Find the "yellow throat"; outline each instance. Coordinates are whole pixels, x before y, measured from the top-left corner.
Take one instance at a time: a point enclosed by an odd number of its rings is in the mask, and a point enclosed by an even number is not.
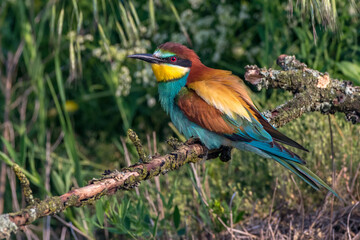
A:
[[[165,64],[151,64],[154,74],[158,82],[164,82],[182,78],[184,76],[189,72],[190,68],[175,65]]]

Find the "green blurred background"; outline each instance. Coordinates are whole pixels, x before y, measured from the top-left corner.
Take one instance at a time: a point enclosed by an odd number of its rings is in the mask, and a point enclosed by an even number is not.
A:
[[[276,59],[281,54],[294,55],[311,68],[330,73],[332,77],[351,81],[360,86],[360,4],[355,1],[320,1],[316,0],[292,1],[269,0],[235,1],[190,0],[186,1],[154,0],[115,1],[111,0],[76,1],[2,0],[0,4],[0,72],[1,84],[0,115],[1,147],[0,212],[13,212],[25,206],[20,187],[9,167],[13,160],[26,171],[36,198],[43,199],[47,196],[60,195],[75,187],[81,186],[94,177],[99,177],[104,170],[119,169],[137,161],[136,151],[126,138],[126,129],[133,128],[142,140],[149,154],[163,154],[171,150],[164,142],[170,135],[182,139],[157,101],[156,82],[149,65],[126,58],[128,54],[153,52],[157,46],[167,41],[181,42],[194,49],[207,66],[229,70],[242,77],[246,65],[255,64],[262,67],[276,67]],[[309,149],[309,153],[299,153],[320,177],[332,184],[333,166],[336,176],[334,187],[346,201],[342,202],[337,200],[328,209],[329,197],[325,201],[326,192],[316,192],[286,172],[278,165],[250,153],[234,151],[232,160],[227,163],[215,160],[183,168],[152,181],[142,183],[137,190],[121,192],[112,197],[106,197],[90,206],[69,209],[55,217],[48,217],[37,221],[17,237],[37,238],[73,238],[108,239],[157,238],[168,239],[191,238],[229,238],[229,233],[219,219],[228,226],[260,236],[260,229],[275,225],[277,220],[289,224],[289,219],[293,219],[293,230],[287,227],[273,229],[274,236],[292,236],[314,223],[320,232],[309,232],[312,237],[326,236],[330,233],[340,237],[347,236],[346,228],[340,226],[328,232],[322,226],[330,222],[330,214],[339,213],[360,199],[360,153],[359,148],[360,126],[346,122],[343,114],[328,116],[312,112],[286,125],[280,130]],[[292,98],[292,94],[279,90],[269,90],[252,94],[254,101],[261,110],[271,109]],[[331,163],[330,124],[333,132],[335,159],[335,166]],[[324,209],[324,224],[314,216]],[[353,233],[360,232],[354,224]],[[264,236],[270,232],[264,230]]]

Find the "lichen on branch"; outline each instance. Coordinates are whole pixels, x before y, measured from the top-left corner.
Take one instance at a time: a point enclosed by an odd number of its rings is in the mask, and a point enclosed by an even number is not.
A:
[[[72,190],[60,196],[51,197],[38,202],[34,201],[28,181],[18,166],[13,168],[21,183],[28,207],[17,212],[0,215],[0,238],[9,238],[11,234],[42,217],[59,213],[70,207],[78,207],[90,204],[103,196],[113,194],[120,190],[137,187],[141,182],[177,169],[188,163],[195,163],[207,159],[219,158],[223,161],[229,161],[231,157],[231,148],[225,146],[215,150],[209,150],[196,139],[190,139],[186,143],[182,143],[173,138],[169,139],[168,144],[175,150],[162,156],[147,156],[138,137],[134,131],[129,130],[128,135],[136,148],[139,156],[139,162],[129,167],[124,168],[118,171],[106,171],[103,177],[90,180],[86,186]],[[333,79],[326,73],[321,73],[308,67],[291,56],[281,55],[276,62],[283,70],[277,70],[262,68],[255,66],[246,66],[245,80],[260,88],[281,88],[295,93],[294,98],[270,111],[263,113],[275,126],[280,127],[307,112],[318,111],[325,113],[343,112],[349,121],[355,123],[360,122],[360,88],[353,86],[351,82]]]
[[[272,110],[264,113],[274,126],[280,127],[293,120],[299,117],[304,113],[314,111],[318,111],[325,114],[340,112],[344,113],[347,120],[356,123],[360,123],[360,87],[354,85],[349,81],[341,81],[330,77],[328,73],[322,73],[316,70],[308,68],[305,64],[297,60],[294,56],[282,55],[277,59],[277,63],[283,70],[276,70],[264,68],[260,68],[254,65],[250,66],[246,66],[245,80],[254,85],[260,90],[263,88],[280,88],[291,92],[295,94],[294,98]]]
[[[46,216],[56,214],[63,211],[69,207],[78,207],[90,204],[105,195],[111,195],[120,190],[124,189],[128,190],[138,186],[141,182],[162,174],[175,170],[190,162],[195,163],[207,159],[215,158],[222,154],[225,154],[223,149],[209,151],[207,148],[197,141],[189,141],[185,143],[181,143],[172,139],[171,141],[174,151],[162,156],[147,157],[141,146],[140,140],[134,131],[128,130],[133,141],[137,146],[138,153],[143,159],[137,163],[131,166],[111,172],[106,172],[102,178],[89,180],[88,185],[80,188],[74,189],[60,196],[51,197],[36,203],[29,200],[30,205],[26,208],[14,213],[0,215],[0,238],[8,238],[13,233],[40,218]],[[14,169],[20,177],[21,182],[28,182],[25,176],[20,169],[15,167]],[[30,193],[31,191],[27,184],[22,184]]]
[[[34,199],[31,188],[30,187],[30,183],[29,181],[23,172],[22,172],[20,167],[16,164],[15,163],[12,167],[12,168],[20,182],[25,199],[25,201],[27,204],[28,205],[34,205],[35,202]]]

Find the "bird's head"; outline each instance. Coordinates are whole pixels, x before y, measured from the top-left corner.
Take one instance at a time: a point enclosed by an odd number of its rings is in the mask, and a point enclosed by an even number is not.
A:
[[[179,43],[167,42],[157,47],[157,48],[153,54],[139,54],[129,55],[128,57],[142,60],[151,63],[152,69],[156,78],[158,82],[164,82],[173,81],[182,78],[190,72],[191,67],[195,64],[200,62],[199,58],[194,51]]]

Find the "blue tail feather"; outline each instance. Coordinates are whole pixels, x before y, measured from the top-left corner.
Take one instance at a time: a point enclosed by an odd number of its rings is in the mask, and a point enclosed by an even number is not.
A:
[[[320,186],[324,187],[331,192],[337,197],[341,199],[337,193],[328,185],[314,173],[305,166],[305,162],[297,155],[284,147],[278,143],[275,142],[271,143],[255,141],[244,143],[243,144],[252,146],[255,150],[257,149],[263,156],[268,157],[273,159],[289,170],[295,174],[312,187],[317,190],[319,190]],[[246,149],[254,152],[259,153],[251,149]]]
[[[309,169],[305,166],[295,162],[291,162],[285,159],[282,159],[278,157],[273,155],[272,158],[283,166],[288,169],[292,172],[294,173],[316,190],[319,190],[319,185],[325,188],[334,194],[337,198],[341,199],[339,195],[327,184],[314,173]]]
[[[297,163],[304,164],[305,164],[305,161],[300,158],[299,156],[287,149],[285,147],[274,141],[270,143],[257,141],[253,141],[248,143],[246,144],[248,144],[255,147],[260,149],[268,154],[277,156],[278,157],[286,159]]]

